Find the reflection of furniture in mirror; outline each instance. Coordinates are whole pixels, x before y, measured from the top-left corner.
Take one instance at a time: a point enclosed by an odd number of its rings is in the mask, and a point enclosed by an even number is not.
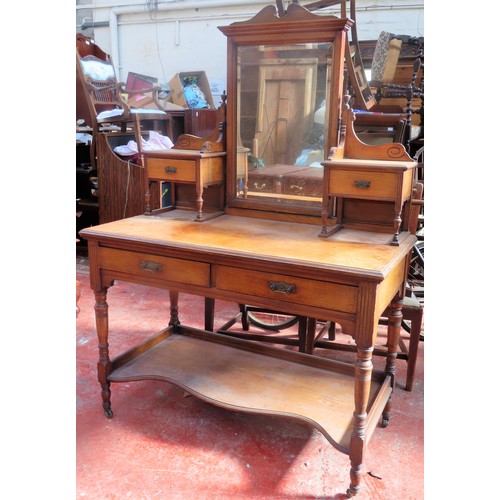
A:
[[[251,192],[261,192],[289,195],[306,195],[295,188],[289,189],[282,183],[282,175],[310,171],[309,166],[315,162],[318,168],[324,159],[323,142],[323,126],[315,126],[316,101],[324,97],[324,93],[317,95],[318,60],[314,58],[263,59],[259,66],[259,79],[256,124],[252,150],[253,154],[264,167],[248,170],[248,187]],[[322,169],[314,168],[314,173],[307,176],[317,178],[318,182],[310,184],[314,187],[309,189],[311,197],[320,197],[322,190]],[[275,189],[269,190],[265,178],[268,178]],[[288,47],[279,47],[280,51],[284,51]],[[324,79],[326,84],[326,74],[322,74]],[[292,45],[288,50],[295,50]]]
[[[303,195],[293,182],[294,192],[283,192],[281,176],[289,170],[290,174],[311,169],[322,171],[321,164],[330,148],[337,144],[344,64],[346,33],[352,24],[351,20],[328,16],[318,16],[293,3],[283,17],[276,16],[274,7],[268,6],[252,19],[219,28],[228,38],[229,69],[228,74],[228,113],[227,162],[230,167],[227,173],[227,205],[230,210],[248,209],[265,210],[267,214],[286,213],[320,217],[322,173],[307,174],[315,188],[310,190],[308,195]],[[263,178],[273,176],[273,167],[277,179],[264,182]],[[248,149],[246,162],[242,161],[244,155],[237,153]],[[276,185],[279,191],[268,191],[269,184]]]

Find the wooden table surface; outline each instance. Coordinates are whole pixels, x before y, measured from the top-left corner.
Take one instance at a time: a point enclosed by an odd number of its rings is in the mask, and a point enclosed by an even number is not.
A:
[[[189,212],[176,210],[152,216],[141,215],[86,229],[83,235],[87,238],[112,239],[117,240],[130,238],[148,244],[222,253],[228,256],[241,256],[276,262],[301,264],[351,274],[360,274],[369,279],[381,280],[388,274],[401,255],[407,253],[415,241],[415,237],[405,232],[400,235],[400,247],[389,246],[393,234],[355,230],[345,228],[327,239],[317,238],[322,226],[225,215],[200,223],[189,222]],[[168,220],[168,224],[161,223]]]

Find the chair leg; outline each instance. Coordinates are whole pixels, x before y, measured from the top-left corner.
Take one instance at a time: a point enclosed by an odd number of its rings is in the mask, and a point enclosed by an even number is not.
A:
[[[416,363],[417,359],[423,316],[423,308],[413,315],[411,322],[411,328],[408,355],[407,366],[406,389],[408,391],[412,391],[415,374]]]
[[[313,354],[314,349],[315,337],[317,325],[317,318],[308,318],[306,334],[305,345],[305,352],[308,354]]]
[[[247,306],[244,304],[239,304],[239,305],[241,316],[242,329],[245,331],[249,331],[249,326],[248,313]]]
[[[331,340],[335,340],[336,336],[336,323],[332,321],[328,329],[328,339]]]
[[[300,316],[298,326],[299,348],[299,352],[308,354],[312,354],[314,349],[315,337],[316,330],[317,324],[317,319]]]
[[[306,352],[307,344],[307,338],[308,318],[306,317],[302,316],[299,318],[298,327],[299,348],[299,352],[304,353]]]
[[[212,332],[214,331],[214,315],[215,303],[215,299],[205,297],[205,330]]]

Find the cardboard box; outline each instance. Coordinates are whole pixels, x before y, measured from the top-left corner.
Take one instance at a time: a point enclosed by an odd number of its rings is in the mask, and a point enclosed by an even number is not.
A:
[[[197,76],[197,84],[205,96],[207,102],[210,107],[214,108],[214,103],[209,82],[205,72],[203,71],[192,71],[190,72],[181,72],[176,74],[168,83],[171,92],[170,96],[173,103],[183,106],[185,108],[189,108],[184,95],[184,78],[191,76]]]

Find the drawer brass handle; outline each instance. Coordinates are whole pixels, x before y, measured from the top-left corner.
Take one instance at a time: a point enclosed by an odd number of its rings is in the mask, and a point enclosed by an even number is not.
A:
[[[169,167],[165,167],[165,173],[176,173],[177,169],[176,167],[170,166]]]
[[[370,181],[368,180],[356,180],[355,179],[354,184],[356,188],[364,189],[368,189],[370,186]]]
[[[293,284],[289,284],[282,282],[269,281],[268,284],[270,289],[274,292],[286,294],[286,295],[293,294],[296,292],[296,286]]]
[[[162,267],[161,263],[152,262],[148,261],[141,261],[140,264],[140,268],[145,271],[153,273],[160,272],[162,268]]]

